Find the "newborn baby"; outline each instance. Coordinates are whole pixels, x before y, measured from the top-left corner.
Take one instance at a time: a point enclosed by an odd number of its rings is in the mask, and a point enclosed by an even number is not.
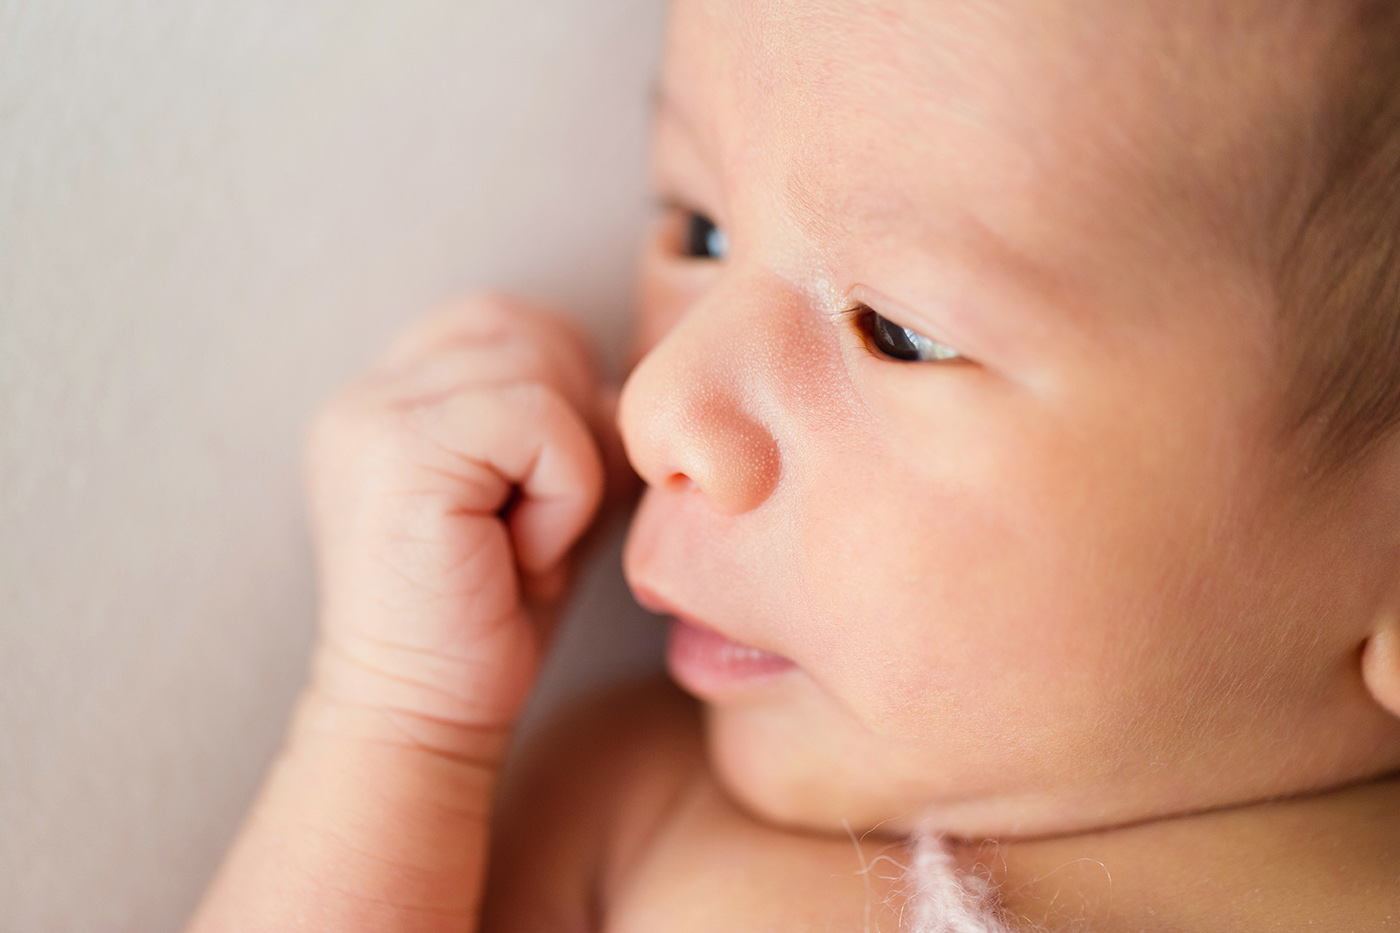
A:
[[[193,929],[588,931],[852,931],[884,929],[1367,930],[1400,926],[1400,301],[1400,5],[1393,2],[1034,0],[678,0],[655,110],[655,186],[664,210],[643,256],[639,358],[614,407],[580,340],[560,319],[504,299],[479,299],[420,327],[328,410],[312,436],[311,490],[323,591],[316,667],[279,762]],[[646,489],[631,528],[624,569],[639,601],[674,618],[667,663],[680,688],[642,687],[602,698],[543,735],[493,801],[504,750],[566,584],[571,554],[611,487],[623,499],[629,475],[618,442]]]

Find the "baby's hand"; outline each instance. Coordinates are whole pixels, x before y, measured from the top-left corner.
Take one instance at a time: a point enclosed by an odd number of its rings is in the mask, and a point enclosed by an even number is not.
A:
[[[560,318],[502,299],[480,298],[413,330],[379,368],[337,397],[313,429],[309,453],[310,492],[322,590],[321,633],[312,681],[260,797],[190,927],[197,932],[317,928],[349,931],[476,930],[486,859],[489,812],[496,776],[512,723],[532,682],[574,546],[598,509],[604,486],[603,451],[621,451],[611,428],[610,408],[581,337]]]
[[[531,686],[569,570],[571,550],[597,512],[605,481],[600,446],[615,447],[610,409],[585,340],[564,319],[516,302],[484,296],[418,326],[403,338],[383,364],[332,400],[311,432],[308,459],[310,497],[321,584],[321,630],[313,686],[334,701],[384,710],[424,745],[452,744],[454,731],[508,730]]]

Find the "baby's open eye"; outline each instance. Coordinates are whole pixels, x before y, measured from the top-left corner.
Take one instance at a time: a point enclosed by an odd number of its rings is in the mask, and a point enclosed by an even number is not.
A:
[[[728,252],[728,237],[709,217],[696,211],[686,211],[681,245],[683,255],[687,258],[697,259],[722,260]]]
[[[884,356],[901,361],[922,362],[962,359],[962,354],[955,349],[895,323],[867,308],[860,309],[859,325],[874,349]]]

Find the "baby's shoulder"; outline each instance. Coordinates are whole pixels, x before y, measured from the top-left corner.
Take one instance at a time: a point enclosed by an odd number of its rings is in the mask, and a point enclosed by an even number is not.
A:
[[[893,843],[809,834],[767,825],[733,803],[711,775],[705,755],[701,718],[694,701],[667,685],[653,684],[611,692],[579,707],[540,735],[501,798],[494,838],[485,930],[507,933],[551,930],[567,933],[629,933],[665,929],[674,933],[761,930],[859,930],[880,918],[882,929],[897,929],[898,891],[903,851]]]

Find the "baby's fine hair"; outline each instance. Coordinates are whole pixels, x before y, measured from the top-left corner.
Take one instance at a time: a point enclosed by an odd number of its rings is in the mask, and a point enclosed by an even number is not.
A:
[[[1302,148],[1274,274],[1286,384],[1284,430],[1302,445],[1309,467],[1323,474],[1355,463],[1400,423],[1400,1],[1360,0],[1350,4],[1326,58],[1323,105],[1304,125],[1298,140]]]

